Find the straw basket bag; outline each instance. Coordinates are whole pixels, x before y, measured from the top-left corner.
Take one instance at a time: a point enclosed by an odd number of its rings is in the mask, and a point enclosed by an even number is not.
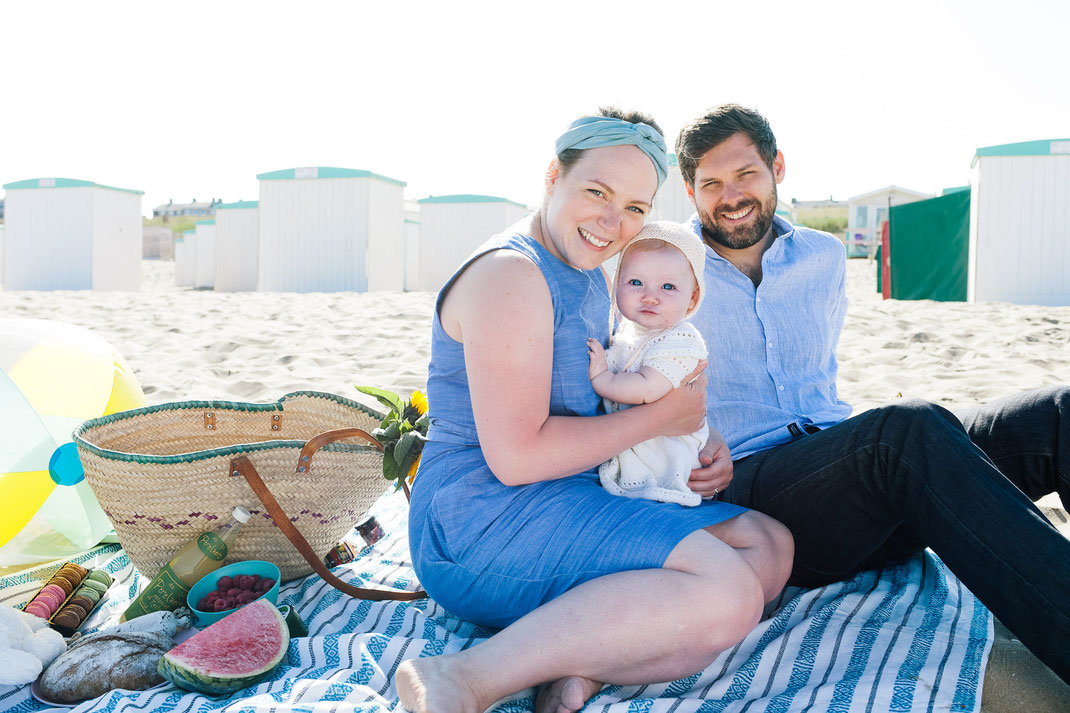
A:
[[[361,589],[342,583],[327,570],[321,558],[344,536],[387,488],[382,475],[382,447],[367,432],[378,426],[382,416],[359,403],[327,393],[297,391],[269,404],[205,401],[176,402],[126,411],[87,421],[76,430],[74,439],[89,483],[134,565],[147,577],[153,577],[181,547],[202,532],[225,521],[235,505],[244,505],[252,514],[230,552],[234,560],[267,559],[278,565],[285,581],[316,572],[342,591],[365,598],[416,599],[424,593]]]

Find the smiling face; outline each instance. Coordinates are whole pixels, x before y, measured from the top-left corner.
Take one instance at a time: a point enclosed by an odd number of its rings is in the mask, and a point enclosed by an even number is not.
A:
[[[579,160],[563,173],[556,161],[552,163],[546,179],[547,196],[541,211],[542,242],[549,251],[564,262],[579,269],[592,269],[614,255],[642,228],[645,215],[649,212],[658,183],[654,164],[637,146],[622,145],[585,150]]]
[[[687,185],[688,194],[696,208],[706,241],[719,252],[724,248],[731,250],[745,250],[758,244],[771,233],[772,220],[777,206],[776,186],[784,177],[783,155],[778,152],[771,168],[762,159],[752,140],[745,133],[737,133],[711,149],[697,162],[693,185]]]
[[[622,257],[615,297],[617,306],[624,317],[648,329],[666,329],[679,323],[698,302],[699,296],[698,286],[687,258],[678,249],[659,241],[641,241],[642,249],[630,248]],[[649,247],[643,243],[656,243]]]

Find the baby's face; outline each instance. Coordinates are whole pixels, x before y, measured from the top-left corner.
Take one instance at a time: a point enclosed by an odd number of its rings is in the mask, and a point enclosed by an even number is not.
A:
[[[666,329],[682,321],[687,313],[697,302],[699,292],[687,258],[679,250],[669,247],[654,251],[644,251],[628,250],[621,259],[620,276],[616,291],[616,300],[618,308],[624,317],[649,329]]]

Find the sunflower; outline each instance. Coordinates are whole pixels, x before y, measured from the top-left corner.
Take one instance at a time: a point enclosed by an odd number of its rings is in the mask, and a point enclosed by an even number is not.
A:
[[[406,479],[407,483],[411,486],[415,478],[422,455],[420,453],[410,467]]]
[[[410,424],[415,424],[420,417],[427,413],[428,409],[428,401],[426,395],[418,390],[414,390],[408,403],[404,407],[401,420],[408,420]]]

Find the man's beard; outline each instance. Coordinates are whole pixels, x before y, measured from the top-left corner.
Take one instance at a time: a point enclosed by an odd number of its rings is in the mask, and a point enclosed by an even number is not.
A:
[[[734,230],[725,229],[718,224],[709,213],[701,210],[698,211],[703,236],[708,241],[724,247],[736,250],[746,249],[758,243],[770,230],[778,201],[776,188],[774,184],[770,199],[764,202],[751,199],[742,201],[735,206],[719,209],[720,214],[737,212],[751,206],[755,207],[756,215],[753,221]]]

